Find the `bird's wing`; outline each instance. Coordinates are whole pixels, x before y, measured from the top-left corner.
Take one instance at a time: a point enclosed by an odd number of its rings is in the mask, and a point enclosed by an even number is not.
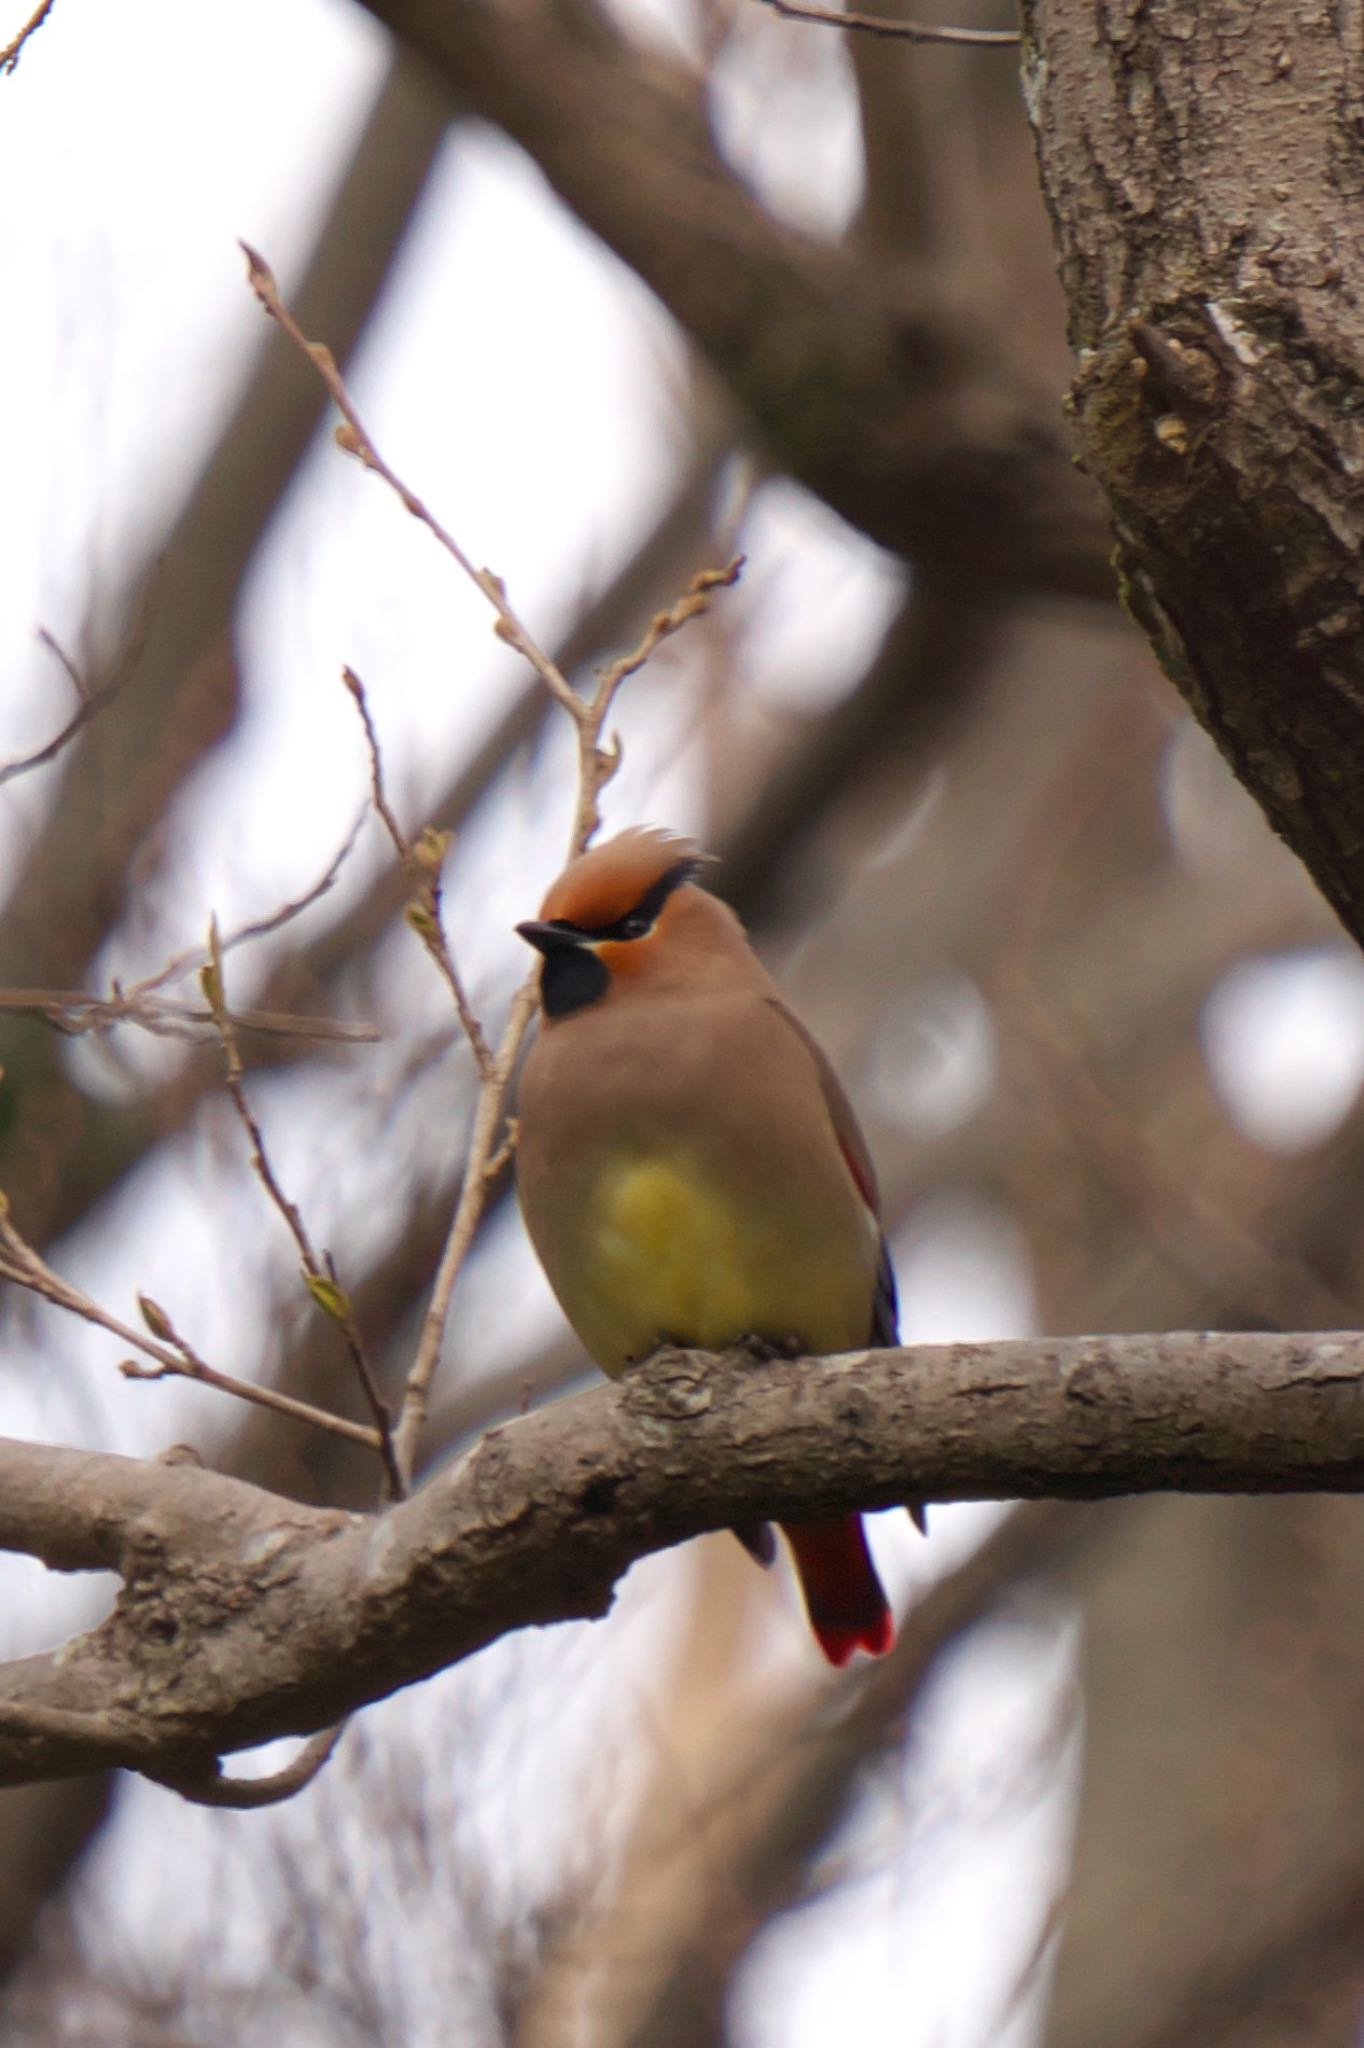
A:
[[[813,1059],[833,1131],[851,1175],[873,1218],[879,1220],[879,1194],[874,1167],[856,1116],[835,1071],[821,1047],[800,1020],[779,998],[767,997],[770,1006],[801,1041]],[[894,1346],[898,1340],[898,1308],[895,1279],[886,1242],[882,1235],[869,1342],[879,1347]]]
[[[883,1234],[881,1238],[877,1278],[873,1307],[873,1324],[870,1342],[877,1348],[894,1348],[899,1342],[898,1307],[897,1287],[887,1242]]]
[[[874,1216],[879,1216],[879,1193],[873,1164],[854,1112],[834,1069],[818,1043],[797,1016],[777,997],[767,997],[768,1004],[802,1042],[814,1061],[826,1105],[836,1138],[850,1171],[867,1206]]]
[[[856,1116],[833,1066],[814,1037],[792,1011],[778,997],[768,996],[770,1006],[807,1048],[814,1063],[835,1136],[855,1184],[879,1227],[879,1192],[874,1167]],[[881,1233],[878,1266],[869,1343],[881,1349],[895,1346],[899,1340],[897,1287],[887,1241]],[[921,1502],[909,1502],[905,1507],[919,1532],[927,1534],[926,1506]]]

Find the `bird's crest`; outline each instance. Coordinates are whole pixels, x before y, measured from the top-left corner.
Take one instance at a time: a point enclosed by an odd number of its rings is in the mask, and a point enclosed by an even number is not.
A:
[[[710,858],[692,840],[658,827],[634,827],[575,858],[550,888],[541,908],[541,918],[572,925],[586,931],[600,931],[618,923],[660,892],[663,897],[695,876]]]

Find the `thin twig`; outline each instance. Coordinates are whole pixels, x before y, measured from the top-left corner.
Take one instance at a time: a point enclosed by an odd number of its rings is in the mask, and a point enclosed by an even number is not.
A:
[[[92,687],[76,663],[47,628],[39,628],[38,640],[55,657],[71,684],[78,699],[78,709],[53,738],[38,749],[0,766],[0,786],[57,758],[70,742],[121,693],[133,674],[144,649],[159,588],[159,575],[155,569],[145,582],[129,630],[104,681]],[[17,57],[16,45],[14,59],[7,63],[0,52],[0,71],[13,70]],[[41,14],[23,31],[19,44],[41,23]]]
[[[766,5],[783,18],[867,33],[874,36],[897,39],[923,45],[934,44],[975,47],[1009,47],[1019,45],[1021,38],[1018,31],[927,25],[872,15],[828,9],[800,0],[762,0]]]
[[[312,1737],[292,1763],[267,1776],[255,1779],[227,1778],[222,1773],[220,1760],[214,1756],[205,1763],[193,1763],[174,1770],[150,1771],[143,1773],[196,1805],[237,1810],[254,1810],[290,1799],[312,1782],[330,1760],[349,1722],[349,1717]]]
[[[312,907],[333,888],[345,863],[354,849],[367,818],[369,807],[366,803],[358,812],[341,845],[324,872],[308,890],[263,918],[248,923],[220,941],[224,957],[247,942],[275,934]],[[200,971],[207,957],[203,946],[194,946],[183,951],[155,973],[134,983],[126,993],[132,997],[140,997],[157,991],[184,974]],[[241,1021],[244,1013],[237,1013],[237,1021]]]
[[[746,559],[738,554],[724,568],[700,570],[692,579],[686,592],[665,610],[655,614],[635,648],[600,670],[595,688],[587,698],[574,698],[574,715],[579,747],[579,790],[570,852],[582,851],[600,824],[599,801],[601,791],[616,773],[622,756],[618,735],[607,748],[602,746],[602,734],[615,696],[623,682],[646,664],[661,643],[708,610],[711,596],[716,589],[732,587],[738,581]]]
[[[41,4],[16,37],[0,51],[0,75],[12,74],[17,67],[22,50],[28,41],[45,22],[53,7],[55,0],[43,0]]]
[[[153,1371],[126,1360],[121,1367],[125,1377],[156,1379],[172,1375],[190,1379],[376,1450],[381,1447],[378,1432],[287,1395],[222,1372],[206,1364],[174,1328],[164,1310],[144,1295],[138,1300],[151,1337],[109,1313],[72,1284],[62,1279],[20,1235],[9,1218],[7,1200],[0,1194],[0,1279],[6,1279],[105,1330],[157,1362]]]
[[[338,1325],[373,1417],[392,1499],[402,1499],[407,1488],[394,1455],[390,1415],[368,1358],[349,1297],[340,1283],[330,1254],[319,1255],[313,1246],[298,1206],[287,1197],[270,1161],[261,1130],[245,1091],[245,1072],[233,1022],[226,1005],[222,950],[215,918],[209,924],[208,963],[201,972],[200,985],[211,1010],[224,1054],[227,1090],[248,1140],[252,1168],[293,1238],[308,1291],[318,1308]]]
[[[552,692],[576,718],[580,702],[561,671],[531,637],[511,607],[501,578],[488,569],[478,570],[457,541],[383,459],[359,417],[332,354],[325,343],[309,341],[282,302],[274,277],[264,259],[245,242],[239,244],[247,259],[249,284],[265,311],[310,359],[343,417],[343,426],[336,431],[337,444],[382,478],[396,494],[408,512],[424,526],[488,600],[497,614],[498,635],[523,654]]]
[[[483,1077],[460,1191],[405,1388],[395,1431],[399,1466],[410,1481],[416,1449],[428,1412],[430,1387],[439,1359],[455,1283],[471,1248],[491,1188],[515,1146],[515,1126],[509,1124],[499,1145],[498,1132],[520,1051],[537,1006],[539,974],[534,968],[515,994],[491,1073]],[[600,738],[618,688],[647,661],[660,643],[707,609],[712,591],[736,583],[744,562],[738,556],[722,570],[700,572],[677,603],[654,617],[637,647],[601,671],[595,690],[583,699],[570,691],[570,705],[579,745],[578,792],[569,850],[571,856],[582,850],[599,824],[598,798],[620,761],[619,741],[604,749]]]
[[[216,1029],[211,1009],[179,1001],[144,995],[138,989],[124,990],[115,982],[106,996],[82,991],[18,988],[0,989],[0,1013],[36,1015],[66,1035],[81,1036],[126,1024],[135,1025],[158,1037],[196,1038]],[[349,1024],[325,1018],[266,1011],[242,1010],[231,1013],[234,1027],[270,1035],[358,1043],[375,1043],[381,1035],[374,1026]]]
[[[491,1075],[480,1089],[460,1191],[422,1325],[417,1351],[406,1381],[395,1433],[398,1461],[403,1474],[410,1479],[418,1443],[427,1418],[430,1386],[439,1360],[454,1287],[474,1239],[490,1190],[500,1171],[512,1138],[509,1130],[500,1147],[497,1142],[506,1096],[537,1001],[538,977],[533,971],[515,994]]]
[[[385,461],[360,418],[329,347],[309,340],[282,302],[272,272],[261,256],[243,242],[250,286],[264,309],[314,365],[344,420],[336,435],[337,444],[385,481],[409,513],[423,524],[490,604],[496,614],[495,633],[525,659],[574,722],[579,745],[579,803],[574,832],[574,851],[585,845],[597,821],[597,798],[620,764],[618,746],[603,750],[599,739],[614,687],[601,687],[588,699],[578,695],[555,663],[534,638],[511,605],[503,579],[491,569],[479,569],[451,533]]]
[[[490,1081],[496,1062],[482,1025],[470,1003],[444,932],[441,902],[441,868],[449,846],[449,835],[427,826],[415,843],[408,840],[386,796],[379,743],[363,685],[348,665],[342,669],[342,679],[355,704],[362,724],[370,762],[372,803],[413,886],[413,898],[404,914],[407,924],[418,935],[449,989],[461,1027],[470,1045],[482,1083]]]
[[[515,1143],[510,1126],[499,1143],[508,1091],[537,1004],[538,969],[533,969],[516,993],[495,1055],[472,1018],[441,930],[437,889],[446,840],[431,831],[410,846],[384,796],[378,742],[359,679],[348,669],[342,673],[363,721],[370,752],[374,804],[402,859],[419,881],[421,893],[407,914],[449,979],[461,1020],[475,1052],[481,1082],[460,1190],[393,1432],[398,1470],[409,1484],[441,1350],[454,1287],[472,1245],[494,1181]],[[313,364],[342,416],[336,443],[386,482],[409,513],[421,522],[494,608],[496,635],[521,654],[574,723],[578,749],[578,791],[569,850],[574,855],[585,847],[599,824],[599,796],[621,763],[620,739],[603,744],[603,732],[617,690],[672,633],[707,609],[712,591],[737,581],[742,557],[721,570],[701,572],[673,607],[655,616],[637,649],[603,669],[592,692],[580,696],[513,610],[502,578],[490,569],[477,569],[458,542],[381,456],[357,412],[330,349],[308,339],[283,303],[268,264],[244,242],[250,286],[264,309]]]
[[[460,1017],[478,1061],[481,1085],[461,1187],[393,1434],[394,1461],[400,1484],[410,1483],[417,1445],[427,1413],[430,1385],[439,1359],[453,1289],[487,1201],[488,1163],[495,1149],[508,1088],[534,1009],[537,978],[533,970],[513,1001],[500,1047],[494,1056],[481,1030],[469,1031],[472,1016],[445,946],[438,913],[428,896],[415,907],[427,915],[416,927],[443,971],[443,952]],[[502,580],[489,570],[478,570],[453,536],[385,462],[360,419],[329,348],[306,337],[281,300],[270,266],[244,242],[250,286],[265,310],[313,364],[343,418],[336,441],[388,484],[410,515],[422,523],[495,609],[497,633],[525,657],[555,699],[568,710],[578,732],[580,753],[595,745],[605,707],[594,722],[558,667],[538,645],[510,606]],[[384,794],[378,741],[359,680],[347,669],[345,679],[363,723],[370,752],[375,807],[406,864],[415,858]],[[426,843],[422,867],[428,890],[436,881],[444,848],[433,835]]]

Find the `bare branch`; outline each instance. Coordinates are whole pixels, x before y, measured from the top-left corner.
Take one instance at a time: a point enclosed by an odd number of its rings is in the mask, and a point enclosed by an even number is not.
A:
[[[492,1077],[495,1061],[481,1023],[473,1010],[446,939],[441,911],[441,868],[451,837],[428,826],[414,846],[407,838],[387,798],[384,785],[381,750],[363,684],[356,673],[347,665],[341,675],[362,723],[370,762],[372,803],[413,886],[413,899],[406,911],[406,922],[419,936],[449,989],[462,1030],[470,1045],[481,1080],[486,1082]]]
[[[167,1313],[147,1296],[138,1297],[151,1337],[122,1321],[57,1274],[20,1235],[10,1219],[4,1197],[0,1198],[0,1279],[6,1279],[121,1339],[156,1362],[153,1370],[125,1361],[120,1368],[126,1378],[158,1379],[170,1375],[192,1379],[301,1422],[324,1429],[377,1450],[382,1447],[377,1430],[357,1424],[268,1387],[228,1375],[207,1364],[175,1329]]]
[[[1018,31],[929,25],[854,12],[828,9],[799,0],[761,0],[782,18],[868,33],[874,36],[897,39],[916,44],[941,44],[980,47],[1016,47],[1021,39]]]
[[[210,924],[208,944],[209,961],[199,978],[223,1047],[228,1093],[248,1139],[252,1168],[294,1240],[308,1293],[318,1308],[338,1326],[374,1419],[375,1431],[392,1499],[402,1498],[407,1484],[395,1457],[388,1406],[381,1395],[349,1298],[339,1281],[331,1255],[315,1251],[299,1209],[286,1195],[267,1155],[263,1135],[246,1093],[244,1068],[231,1016],[226,1005],[222,950],[215,918]]]
[[[268,915],[248,923],[220,941],[224,956],[252,940],[272,935],[291,923],[331,891],[356,844],[367,817],[369,806],[360,809],[338,850],[319,879],[300,896],[287,902]],[[140,997],[158,990],[182,975],[201,969],[208,957],[205,948],[198,946],[184,950],[155,973],[134,983],[128,992],[130,997]],[[241,1023],[244,1013],[237,1013],[237,1021]]]
[[[24,46],[48,18],[55,0],[43,0],[41,4],[15,38],[0,51],[0,75],[11,75],[17,67]]]
[[[461,1187],[393,1434],[397,1481],[408,1485],[439,1359],[453,1291],[486,1205],[488,1193],[514,1141],[509,1130],[499,1146],[506,1096],[534,1010],[538,975],[533,969],[513,1000],[502,1042],[494,1055],[467,1001],[440,924],[439,874],[447,842],[432,832],[410,845],[384,794],[380,749],[362,685],[352,670],[342,671],[362,721],[370,754],[374,804],[404,864],[419,884],[419,897],[407,914],[446,979],[479,1067],[481,1084]],[[599,824],[599,795],[620,764],[619,741],[603,746],[602,737],[616,692],[664,640],[707,609],[713,590],[734,584],[743,565],[740,557],[721,570],[699,572],[682,598],[653,619],[637,650],[604,668],[592,693],[581,698],[513,610],[502,578],[490,569],[477,569],[458,541],[380,455],[325,343],[310,341],[283,303],[270,267],[244,242],[250,286],[267,313],[311,361],[343,417],[337,444],[381,477],[487,599],[496,614],[495,633],[522,655],[573,721],[578,745],[578,789],[570,852],[582,850]]]
[[[515,996],[492,1071],[483,1077],[461,1190],[422,1327],[417,1354],[408,1377],[396,1431],[399,1465],[409,1483],[416,1451],[429,1406],[429,1388],[437,1366],[454,1287],[470,1249],[489,1196],[515,1145],[515,1124],[507,1124],[501,1145],[497,1140],[520,1051],[536,1008],[539,972],[533,969]],[[569,852],[580,852],[598,826],[600,792],[620,762],[619,743],[604,749],[600,740],[616,694],[623,682],[646,662],[662,642],[707,610],[713,591],[736,583],[744,560],[738,556],[722,569],[697,572],[683,596],[665,611],[655,615],[636,649],[604,668],[589,698],[570,697],[579,750],[578,792]]]
[[[123,991],[116,982],[106,996],[75,990],[24,988],[0,989],[0,1012],[35,1015],[70,1037],[106,1031],[120,1024],[132,1024],[158,1037],[200,1038],[214,1029],[213,1012],[208,1008],[141,993],[141,987]],[[240,1010],[231,1012],[233,1026],[273,1036],[359,1043],[375,1043],[381,1035],[374,1027],[315,1017],[260,1010]]]
[[[51,652],[67,676],[78,698],[78,710],[49,742],[34,751],[0,767],[0,786],[57,758],[69,743],[122,692],[137,666],[146,644],[159,587],[159,574],[154,570],[144,583],[130,628],[105,681],[92,688],[76,663],[47,628],[39,629],[38,640]],[[47,11],[45,7],[23,32],[9,62],[4,61],[8,53],[0,53],[0,71],[12,71],[17,62],[18,48],[40,23]]]
[[[103,1625],[54,1651],[0,1667],[0,1783],[18,1783],[120,1763],[166,1776],[196,1758],[329,1727],[350,1711],[464,1657],[513,1628],[605,1612],[613,1585],[633,1558],[737,1521],[806,1519],[916,1499],[1109,1496],[1146,1491],[1364,1491],[1364,1336],[1352,1331],[1314,1335],[1186,1334],[1070,1338],[873,1352],[793,1363],[666,1353],[624,1378],[490,1432],[468,1456],[378,1518],[307,1507],[209,1471],[30,1444],[0,1442],[0,1544],[69,1567],[114,1564],[133,1589]],[[46,1710],[93,1720],[47,1724]]]
[[[311,361],[344,419],[336,434],[337,445],[382,478],[398,497],[405,509],[425,527],[491,604],[497,616],[497,632],[526,658],[551,692],[576,719],[580,714],[579,701],[563,674],[531,636],[510,605],[502,579],[489,569],[477,569],[457,540],[384,460],[360,419],[329,347],[324,343],[309,340],[281,300],[273,273],[260,255],[242,241],[251,288],[265,311]]]
[[[506,1098],[537,1000],[537,978],[534,971],[516,992],[496,1057],[494,1071],[480,1089],[460,1191],[422,1325],[416,1354],[407,1378],[394,1435],[398,1467],[409,1483],[429,1405],[429,1391],[439,1360],[454,1287],[473,1243],[489,1194],[502,1169],[513,1134],[508,1130],[501,1146],[497,1135],[503,1124]]]

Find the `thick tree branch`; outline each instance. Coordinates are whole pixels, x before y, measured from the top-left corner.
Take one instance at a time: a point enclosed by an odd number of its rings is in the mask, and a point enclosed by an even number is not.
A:
[[[141,1464],[115,1456],[13,1442],[0,1443],[0,1544],[65,1569],[115,1567],[125,1584],[107,1621],[59,1650],[0,1667],[0,1783],[18,1783],[121,1763],[173,1782],[219,1754],[284,1734],[314,1732],[360,1706],[456,1661],[513,1628],[605,1612],[615,1582],[634,1558],[740,1519],[810,1517],[915,1498],[1090,1497],[1168,1489],[1263,1492],[1364,1489],[1364,1337],[1176,1334],[952,1346],[765,1364],[670,1353],[628,1377],[494,1431],[414,1498],[372,1518],[304,1507],[182,1461]]]

